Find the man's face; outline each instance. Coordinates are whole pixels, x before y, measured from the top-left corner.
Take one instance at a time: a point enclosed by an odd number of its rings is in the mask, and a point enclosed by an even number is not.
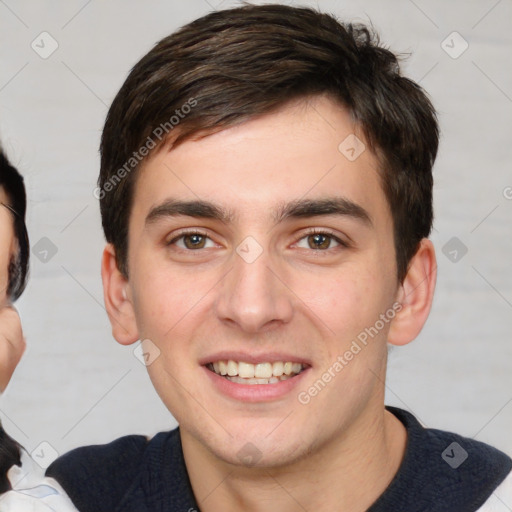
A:
[[[155,388],[180,425],[181,431],[222,459],[239,465],[247,455],[260,464],[271,465],[289,463],[354,430],[359,422],[382,410],[387,334],[391,319],[377,321],[391,309],[398,293],[391,213],[380,185],[376,157],[367,149],[355,161],[350,138],[339,150],[340,143],[357,132],[347,112],[324,96],[290,105],[276,112],[197,140],[189,140],[171,151],[161,151],[146,163],[138,178],[129,226],[128,297],[133,305],[139,338],[151,340],[153,362],[147,367]],[[228,360],[227,371],[248,375],[255,370],[264,380],[258,384],[219,374]],[[358,341],[359,350],[352,344],[363,331],[367,333],[366,345]],[[288,378],[277,375],[289,367],[286,363],[295,363]],[[215,206],[199,208],[198,202]],[[354,357],[343,356],[349,350]]]
[[[3,188],[0,186],[0,203],[4,203],[0,207],[0,307],[5,306],[8,300],[7,294],[7,290],[9,282],[9,264],[12,258],[15,248],[15,239],[13,218],[13,214],[5,205],[11,204]]]

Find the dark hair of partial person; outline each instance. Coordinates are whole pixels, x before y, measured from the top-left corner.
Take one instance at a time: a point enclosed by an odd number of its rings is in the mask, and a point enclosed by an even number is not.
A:
[[[13,301],[17,299],[24,290],[27,282],[28,267],[29,261],[29,241],[25,222],[26,206],[26,195],[23,177],[20,174],[15,167],[10,164],[1,147],[0,148],[0,186],[4,191],[9,201],[7,207],[13,215],[14,226],[14,230],[18,245],[18,249],[10,261],[8,272],[8,283],[7,296]]]
[[[1,423],[0,424],[0,494],[8,491],[12,488],[7,475],[8,470],[14,465],[21,466],[21,445],[5,432]]]
[[[347,109],[379,163],[381,183],[392,214],[398,281],[402,281],[422,238],[429,236],[433,223],[432,169],[437,153],[439,137],[436,113],[427,95],[419,85],[401,74],[397,56],[381,45],[377,34],[366,25],[339,22],[334,16],[311,9],[274,4],[250,5],[210,13],[186,25],[161,41],[133,67],[109,109],[101,140],[101,168],[98,182],[103,229],[107,240],[114,245],[118,268],[127,278],[128,225],[139,163],[126,173],[126,165],[132,155],[145,145],[149,137],[155,141],[154,128],[167,124],[173,115],[180,114],[179,124],[151,151],[177,145],[188,139],[202,137],[278,109],[291,100],[326,95]],[[198,106],[180,110],[192,97]]]

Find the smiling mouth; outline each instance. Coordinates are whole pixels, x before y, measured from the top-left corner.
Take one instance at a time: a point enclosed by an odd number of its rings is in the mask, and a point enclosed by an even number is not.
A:
[[[266,362],[254,364],[229,360],[223,360],[209,363],[206,366],[209,370],[235,383],[252,385],[257,384],[272,384],[292,378],[298,375],[308,367],[302,363],[285,362]]]

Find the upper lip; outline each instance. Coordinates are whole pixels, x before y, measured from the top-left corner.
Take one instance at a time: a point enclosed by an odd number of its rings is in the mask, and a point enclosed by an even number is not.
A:
[[[232,360],[238,362],[244,362],[253,364],[264,363],[285,362],[300,363],[306,366],[311,366],[311,362],[306,358],[299,357],[295,355],[277,352],[251,353],[240,351],[222,351],[203,357],[198,361],[202,365],[206,365],[215,362]]]

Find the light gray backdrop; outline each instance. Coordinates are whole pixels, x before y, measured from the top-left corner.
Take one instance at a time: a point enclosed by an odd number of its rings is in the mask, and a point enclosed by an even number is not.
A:
[[[176,425],[154,391],[143,365],[133,355],[134,346],[122,347],[113,340],[103,304],[99,262],[103,245],[98,203],[93,194],[99,166],[98,143],[107,108],[134,63],[158,40],[183,24],[210,11],[236,4],[230,0],[146,1],[54,1],[0,0],[0,136],[10,157],[25,176],[29,195],[28,226],[33,250],[30,284],[18,304],[29,347],[0,403],[0,417],[7,431],[30,450],[37,449],[43,464],[56,455],[78,445],[109,441],[123,434],[142,433],[150,435]],[[428,325],[414,343],[391,352],[386,402],[412,410],[425,425],[451,430],[491,443],[512,455],[512,171],[512,57],[512,4],[509,0],[453,1],[393,0],[301,2],[318,7],[348,20],[371,21],[386,44],[397,52],[413,53],[404,65],[405,72],[428,90],[439,112],[442,140],[435,172],[435,230],[432,238],[438,252],[439,273],[436,298]]]

